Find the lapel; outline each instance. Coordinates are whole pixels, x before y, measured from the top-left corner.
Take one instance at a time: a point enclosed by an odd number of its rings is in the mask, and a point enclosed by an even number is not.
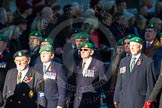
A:
[[[30,67],[28,71],[26,74],[23,79],[23,82],[28,83],[30,83],[33,79],[32,71],[30,71]]]
[[[130,71],[130,64],[132,56],[128,56],[126,61],[128,62],[126,63],[127,65],[125,66],[129,68],[126,68],[126,72],[128,73],[125,74],[130,75],[131,74]]]
[[[48,68],[47,67],[47,71],[51,72],[56,71],[55,68],[56,66],[54,65],[56,65],[52,60]]]
[[[17,83],[17,78],[18,72],[16,68],[14,72],[13,70],[12,74],[11,72],[12,78],[9,79],[7,83],[8,83],[10,90],[9,88],[10,92],[14,93]],[[11,94],[10,93],[10,95],[11,95]]]
[[[135,68],[133,68],[131,73],[133,74],[134,72],[138,72],[140,68],[138,67],[141,65],[143,58],[142,56],[144,55],[141,54],[136,63],[134,67]]]
[[[82,61],[79,66],[79,68],[78,73],[77,73],[79,77],[76,79],[79,79],[78,86],[79,86],[85,83],[85,82],[89,82],[87,81],[94,78],[91,78],[83,77],[82,70],[82,62],[84,61]],[[95,59],[92,58],[92,60],[88,68],[88,69],[92,69],[96,67],[94,67],[95,65]]]

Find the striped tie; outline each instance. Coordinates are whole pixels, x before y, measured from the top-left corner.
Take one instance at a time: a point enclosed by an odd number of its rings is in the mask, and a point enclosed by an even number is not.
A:
[[[136,57],[132,58],[130,66],[130,71],[131,73],[133,69],[135,64],[136,58],[134,58]]]
[[[21,83],[22,73],[23,72],[18,72],[17,79],[17,84]]]

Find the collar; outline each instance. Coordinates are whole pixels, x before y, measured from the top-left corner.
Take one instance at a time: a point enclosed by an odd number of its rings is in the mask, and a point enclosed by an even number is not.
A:
[[[148,41],[145,42],[148,43],[151,45],[153,42],[153,41],[150,42]]]
[[[51,61],[50,61],[46,63],[44,63],[42,64],[46,66],[46,71],[51,63]]]
[[[23,70],[19,70],[17,69],[19,73],[21,71],[23,73],[28,71],[29,69],[29,65]]]
[[[90,57],[85,61],[83,59],[83,64],[84,62],[86,63],[90,63],[92,59],[92,57]]]
[[[132,54],[132,58],[136,58],[137,61],[141,55],[141,53],[137,54],[139,55],[133,56]]]

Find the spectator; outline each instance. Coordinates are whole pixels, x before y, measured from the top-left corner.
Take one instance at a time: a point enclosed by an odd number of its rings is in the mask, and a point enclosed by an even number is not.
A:
[[[6,27],[6,25],[8,21],[7,13],[5,8],[0,8],[0,30],[5,27]]]

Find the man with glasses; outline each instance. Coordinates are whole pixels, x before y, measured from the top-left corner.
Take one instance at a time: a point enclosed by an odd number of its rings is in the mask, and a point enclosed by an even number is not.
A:
[[[73,84],[75,88],[76,86],[76,90],[74,92],[74,96],[73,107],[76,108],[99,108],[100,106],[100,97],[101,89],[107,81],[107,78],[105,74],[105,68],[103,62],[100,61],[94,58],[93,57],[94,51],[93,47],[94,48],[93,44],[88,42],[84,42],[80,47],[80,52],[82,60],[80,61],[79,65],[75,67],[73,75],[73,79],[71,83],[72,84]]]
[[[130,54],[130,48],[129,41],[132,37],[136,37],[135,36],[134,34],[130,34],[126,35],[123,39],[123,46],[125,54],[125,56],[129,56]]]
[[[81,60],[80,47],[81,46],[83,42],[89,42],[89,37],[88,33],[84,32],[80,32],[75,35],[75,40],[76,50],[74,52],[74,60],[76,65],[78,65],[78,64]],[[100,60],[101,58],[99,53],[94,47],[94,52],[93,57]]]
[[[114,98],[114,104],[116,108],[143,108],[141,107],[145,104],[144,103],[148,98],[153,88],[155,81],[155,76],[153,64],[153,60],[141,53],[143,40],[141,38],[137,37],[134,37],[129,40],[130,44],[130,48],[131,56],[128,56],[124,58],[120,61],[118,76],[116,85],[115,89]]]

